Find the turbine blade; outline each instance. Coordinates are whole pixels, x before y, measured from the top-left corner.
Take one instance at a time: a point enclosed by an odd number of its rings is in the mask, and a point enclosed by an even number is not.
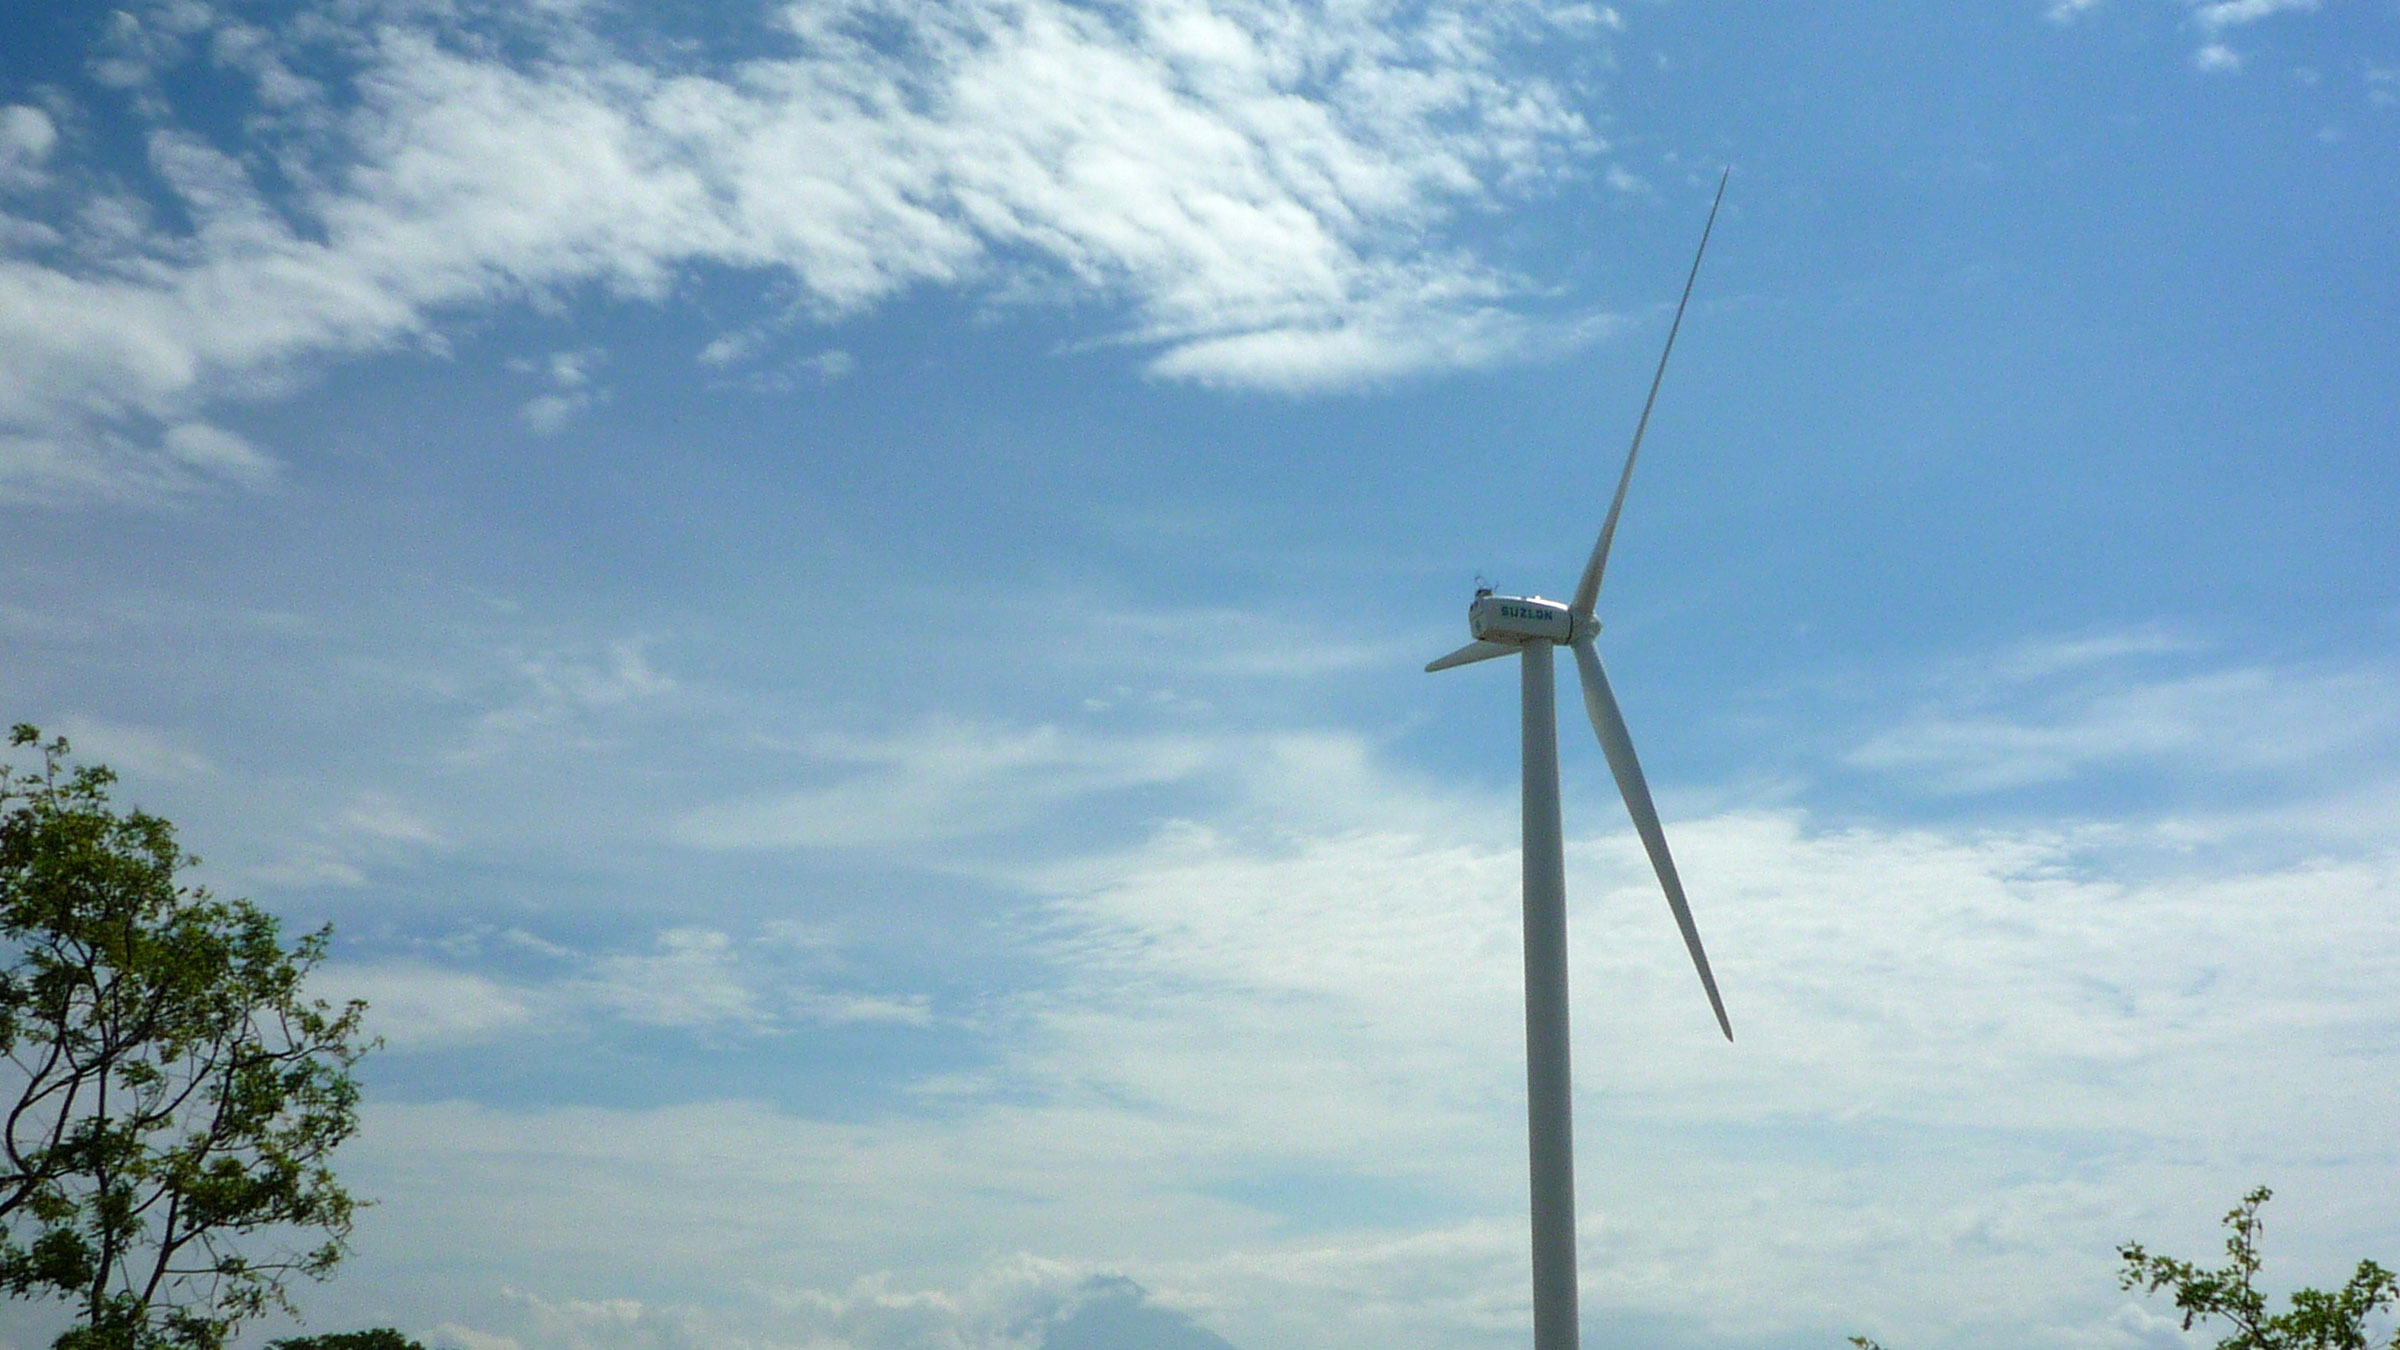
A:
[[[1696,277],[1730,173],[1729,165],[1723,174],[1656,371],[1637,425],[1612,503],[1595,546],[1577,586],[1571,606],[1574,613],[1588,617],[1594,612],[1604,569],[1639,450]]]
[[[1431,673],[1498,657],[1516,654],[1522,649],[1512,645],[1483,641],[1476,641],[1428,663],[1424,671]]]
[[[1731,1041],[1731,1028],[1636,755],[1593,642],[1588,637],[1572,643],[1581,679],[1586,709],[1638,833],[1648,853],[1724,1036]]]

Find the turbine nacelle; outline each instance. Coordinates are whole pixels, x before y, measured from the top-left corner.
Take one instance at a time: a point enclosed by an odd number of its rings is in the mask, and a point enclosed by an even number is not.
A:
[[[1477,641],[1518,645],[1535,640],[1563,644],[1598,631],[1598,620],[1588,617],[1579,620],[1567,604],[1537,596],[1524,597],[1479,593],[1469,608],[1470,633]]]

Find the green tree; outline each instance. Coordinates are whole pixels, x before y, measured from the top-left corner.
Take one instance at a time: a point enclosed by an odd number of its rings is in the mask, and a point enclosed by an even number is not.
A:
[[[2266,1297],[2255,1284],[2263,1263],[2258,1246],[2264,1229],[2258,1212],[2273,1193],[2264,1185],[2249,1192],[2226,1216],[2228,1265],[2212,1271],[2182,1260],[2152,1255],[2137,1241],[2121,1245],[2120,1288],[2150,1293],[2171,1290],[2186,1332],[2202,1319],[2221,1318],[2232,1325],[2233,1332],[2219,1341],[2217,1350],[2373,1350],[2375,1339],[2371,1325],[2379,1313],[2400,1305],[2400,1277],[2371,1260],[2362,1260],[2345,1286],[2331,1293],[2306,1287],[2290,1295],[2288,1311],[2270,1314]],[[1850,1343],[1860,1350],[1882,1350],[1874,1340],[1853,1336]],[[2384,1344],[2391,1350],[2400,1350],[2400,1325]]]
[[[2372,1260],[2362,1260],[2344,1287],[2331,1293],[2307,1287],[2291,1295],[2287,1312],[2271,1313],[2255,1282],[2262,1265],[2258,1244],[2264,1227],[2258,1212],[2273,1193],[2264,1185],[2249,1192],[2238,1206],[2226,1214],[2228,1265],[2209,1271],[2193,1263],[2150,1254],[2139,1242],[2122,1245],[2121,1288],[2152,1293],[2171,1288],[2185,1331],[2204,1318],[2220,1318],[2230,1323],[2234,1331],[2219,1342],[2218,1350],[2371,1350],[2370,1322],[2378,1313],[2400,1301],[2400,1279]],[[2386,1344],[2400,1350],[2400,1327]]]
[[[426,1350],[422,1344],[389,1327],[362,1331],[280,1339],[269,1343],[267,1350]]]
[[[38,750],[38,768],[0,765],[0,1108],[0,1288],[13,1298],[64,1300],[78,1316],[55,1350],[218,1350],[244,1320],[271,1307],[290,1310],[285,1286],[294,1274],[324,1279],[344,1253],[356,1203],[331,1173],[328,1155],[357,1129],[356,1060],[373,1045],[360,1034],[361,1003],[337,1009],[303,995],[304,977],[324,956],[329,929],[284,945],[277,920],[248,903],[177,884],[177,872],[196,864],[163,818],[111,805],[107,768],[69,764],[67,743],[19,724],[9,744]]]

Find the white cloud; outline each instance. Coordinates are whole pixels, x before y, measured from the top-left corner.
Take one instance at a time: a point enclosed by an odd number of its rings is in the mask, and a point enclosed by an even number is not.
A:
[[[416,810],[389,793],[372,790],[357,792],[347,804],[331,810],[319,803],[313,786],[301,790],[304,801],[291,803],[290,813],[309,821],[308,833],[266,842],[267,860],[236,869],[243,881],[268,887],[304,890],[322,887],[357,888],[369,883],[369,867],[419,861],[428,850],[446,849],[451,842]],[[283,813],[270,808],[263,812],[270,820]],[[255,809],[261,804],[254,798],[245,804]]]
[[[1861,767],[1919,776],[1947,792],[1976,792],[2065,780],[2087,772],[2175,764],[2206,766],[2219,782],[2228,771],[2347,772],[2400,732],[2400,679],[2376,667],[2318,670],[2256,666],[2177,673],[2124,667],[2144,657],[2191,653],[2196,647],[2165,634],[2138,632],[2029,644],[1952,674],[1941,695],[1852,750],[1848,760]]]
[[[772,362],[743,373],[734,383],[760,393],[788,393],[801,387],[829,385],[846,378],[857,368],[855,358],[846,350],[834,348]],[[767,326],[757,326],[710,341],[696,356],[698,363],[722,370],[752,362],[769,346],[770,334]]]
[[[2226,33],[2276,15],[2313,12],[2319,8],[2319,0],[2176,0],[2203,38],[2191,57],[2195,68],[2206,73],[2229,73],[2243,68],[2244,56],[2226,41]],[[2054,23],[2067,24],[2098,8],[2103,0],[2052,0],[2045,14]]]
[[[2318,0],[2194,0],[2194,17],[2204,31],[2214,33],[2230,27],[2246,25],[2279,13],[2308,12],[2318,8]]]
[[[538,434],[549,435],[557,433],[576,415],[590,405],[589,396],[552,394],[535,397],[524,404],[521,412],[528,426]]]
[[[358,45],[354,108],[292,86],[279,96],[309,112],[283,120],[293,153],[332,164],[270,202],[240,158],[173,128],[153,135],[151,168],[195,224],[188,236],[166,233],[133,198],[92,197],[72,233],[75,264],[0,259],[0,431],[72,458],[148,422],[184,423],[212,400],[273,390],[314,362],[427,337],[449,312],[592,282],[624,296],[664,298],[690,263],[782,271],[818,317],[855,313],[913,285],[972,285],[1004,297],[1034,274],[1126,312],[1127,339],[1158,349],[1151,369],[1166,377],[1301,390],[1510,358],[1541,342],[1541,325],[1510,308],[1524,287],[1468,256],[1430,246],[1448,214],[1539,178],[1593,140],[1557,88],[1510,65],[1510,44],[1553,24],[1539,6],[1135,3],[1107,12],[1051,0],[974,0],[910,7],[861,0],[785,10],[791,51],[711,70],[653,68],[616,54],[561,14],[537,54],[510,63],[495,45],[449,41],[397,14]],[[139,86],[197,30],[152,20],[122,75]],[[252,70],[270,57],[257,29],[219,26]],[[527,407],[529,422],[551,428],[573,412],[562,389]],[[271,57],[285,77],[310,53],[298,38]],[[33,117],[13,114],[15,145],[42,141]]]
[[[654,952],[608,956],[595,963],[593,989],[598,998],[632,1021],[659,1026],[697,1027],[727,1024],[762,1029],[768,1018],[751,986],[738,977],[732,940],[722,932],[685,928],[660,933]]]
[[[1304,641],[1292,640],[1289,614],[1277,606],[1194,605],[1165,608],[1127,604],[1122,597],[1078,587],[1018,588],[983,587],[965,607],[992,617],[995,644],[1010,634],[1041,632],[1049,638],[1031,654],[1043,670],[1088,679],[1111,696],[1105,702],[1177,700],[1226,696],[1228,682],[1276,681],[1298,686],[1344,672],[1415,667],[1424,661],[1418,650],[1446,638],[1360,632],[1314,632]],[[1215,529],[1215,522],[1189,519],[1166,507],[1143,507],[1102,522],[1129,544],[1164,545],[1175,552],[1235,550],[1247,543]],[[1116,682],[1129,678],[1144,681],[1142,689]]]
[[[2010,681],[2024,682],[2134,658],[2188,654],[2206,650],[2205,642],[2157,626],[2039,638],[2023,640],[1999,652],[1977,660],[1976,665]]]
[[[456,1320],[532,1350],[698,1344],[992,1345],[983,1283],[1035,1265],[1045,1299],[1092,1272],[1121,1272],[1238,1345],[1474,1347],[1520,1332],[1525,1317],[1515,871],[1509,831],[1429,805],[1404,828],[1377,824],[1411,786],[1371,775],[1303,830],[1169,823],[1142,842],[1027,879],[1053,898],[1035,925],[1051,974],[1011,998],[995,1064],[939,1092],[939,1110],[853,1123],[730,1101],[632,1109],[379,1105],[364,1144],[363,1178],[384,1193],[379,1251],[477,1250],[481,1287],[505,1283],[554,1312]],[[2284,1228],[2278,1260],[2308,1271],[2391,1236],[2375,1198],[2400,1182],[2382,1137],[2393,1110],[2400,858],[2386,850],[2258,870],[2200,857],[2164,872],[2131,871],[2078,828],[1959,833],[1813,826],[1797,814],[1745,812],[1669,822],[1742,1039],[1722,1045],[1630,835],[1577,829],[1570,855],[1587,1307],[1599,1321],[1652,1326],[1662,1346],[1867,1332],[1943,1348],[2047,1343],[2118,1350],[2151,1344],[2152,1322],[2109,1279],[2114,1241],[2191,1235],[2264,1173],[2309,1222]],[[409,1255],[383,1277],[455,1305],[467,1285]],[[1255,815],[1279,821],[1320,786],[1267,781]],[[634,1264],[651,1296],[590,1274]],[[1400,1198],[1364,1212],[1339,1196]]]
[[[1082,796],[1186,781],[1215,763],[1213,750],[1190,737],[1099,738],[1045,725],[1021,729],[939,718],[908,731],[879,739],[850,734],[819,736],[809,745],[816,775],[833,766],[842,780],[801,791],[715,803],[686,812],[671,827],[675,839],[700,848],[832,848],[910,845],[973,837],[1020,826]]]
[[[275,476],[275,463],[238,435],[201,423],[183,423],[168,428],[161,440],[162,447],[171,458],[213,477],[227,479],[246,486],[260,486]]]
[[[206,756],[182,743],[181,737],[154,729],[120,724],[73,713],[58,720],[55,731],[68,739],[79,761],[106,764],[123,774],[140,778],[172,781],[214,775],[217,768]]]
[[[547,363],[547,371],[552,382],[562,388],[580,388],[589,384],[591,367],[600,359],[602,353],[589,349],[580,351],[554,352]]]
[[[765,343],[766,335],[762,330],[754,328],[718,337],[706,344],[695,358],[700,364],[717,367],[724,367],[747,359]]]
[[[1429,786],[1358,738],[1323,732],[1131,734],[970,723],[808,743],[797,771],[853,773],[933,819],[1017,797],[1048,801],[1037,836],[1117,784],[1147,782],[1162,742],[1208,792],[1178,794],[1134,834],[978,874],[1020,897],[992,941],[1038,964],[1027,978],[919,993],[846,981],[835,933],[689,920],[600,949],[501,938],[486,969],[474,944],[395,969],[475,972],[489,987],[423,985],[418,1046],[550,1060],[638,1023],[646,1039],[798,1047],[845,1020],[888,1020],[943,1048],[907,1087],[823,1109],[681,1098],[685,1085],[610,1084],[616,1106],[379,1100],[344,1174],[379,1198],[342,1287],[375,1317],[544,1350],[845,1342],[854,1350],[980,1344],[978,1286],[1026,1258],[1061,1273],[1043,1291],[1118,1272],[1237,1344],[1468,1350],[1520,1335],[1524,1320],[1520,997],[1514,796]],[[2110,1280],[2110,1245],[2136,1235],[2203,1256],[2212,1215],[2260,1179],[2284,1189],[2277,1265],[2303,1279],[2399,1239],[2378,1200],[2400,1186],[2387,1136],[2400,1031],[2400,874],[2386,799],[2352,835],[2279,861],[2204,834],[2161,850],[2146,819],[1919,829],[1770,810],[1717,811],[1667,822],[1741,1040],[1722,1045],[1638,848],[1609,798],[1568,801],[1586,1306],[1660,1345],[1832,1342],[1851,1330],[1945,1350],[2028,1344],[2150,1350],[2152,1328]],[[2168,686],[2188,720],[2225,721],[2196,643],[2141,629],[2025,644],[1972,664],[1968,709],[2019,716],[2026,691],[2084,710],[2108,688]],[[2389,691],[2320,669],[2291,696],[2359,707]],[[900,840],[902,865],[949,867],[941,851]],[[445,999],[478,1014],[438,1022]]]
[[[272,861],[246,869],[244,875],[251,880],[271,886],[305,890],[321,887],[357,888],[366,885],[367,875],[358,863],[331,846],[319,842],[292,847]]]
[[[1115,1292],[1124,1282],[1100,1279],[1074,1264],[1021,1255],[993,1262],[956,1289],[911,1287],[885,1272],[862,1277],[837,1290],[758,1288],[737,1310],[622,1298],[595,1300],[554,1299],[512,1290],[497,1321],[511,1332],[503,1337],[452,1323],[435,1331],[470,1347],[607,1346],[634,1344],[666,1350],[869,1350],[882,1347],[932,1347],[941,1350],[1040,1350],[1045,1333],[1099,1293]]]
[[[2259,867],[2205,847],[2166,857],[2126,846],[2123,826],[1960,831],[1816,827],[1794,812],[1735,812],[1669,823],[1742,1040],[1721,1046],[1639,850],[1612,811],[1569,817],[1587,1304],[1599,1319],[1657,1327],[1660,1345],[1865,1331],[1941,1347],[2016,1345],[2033,1325],[2048,1343],[2126,1350],[2151,1343],[2149,1315],[2116,1294],[2105,1253],[2124,1237],[2190,1231],[2267,1169],[2313,1220],[2290,1257],[2354,1256],[2388,1218],[2340,1198],[2400,1184],[2386,1153],[2358,1149],[2395,1107],[2389,1085],[2400,864],[2386,846]],[[590,1244],[631,1243],[672,1295],[614,1331],[481,1322],[529,1347],[657,1345],[667,1322],[722,1344],[780,1344],[799,1327],[744,1304],[765,1287],[778,1307],[846,1308],[865,1279],[954,1330],[991,1249],[1027,1251],[1076,1271],[1120,1271],[1239,1345],[1472,1347],[1515,1332],[1524,1321],[1514,823],[1506,804],[1446,801],[1341,737],[1287,735],[1220,751],[1232,808],[1163,823],[1134,843],[1019,870],[1016,882],[1045,901],[1025,929],[1049,971],[988,1014],[994,1062],[920,1085],[938,1111],[850,1126],[734,1102],[628,1112],[447,1112],[425,1138],[471,1138],[463,1193],[553,1225],[512,1250],[505,1278],[563,1300]],[[2021,649],[2028,670],[2098,670],[2185,645],[2125,634]],[[1065,752],[1005,737],[985,746],[986,776],[1040,786]],[[602,1179],[663,1150],[665,1209],[629,1203]],[[941,1343],[930,1323],[845,1332],[860,1348]],[[845,1216],[840,1241],[763,1216],[804,1207]],[[716,1264],[729,1247],[775,1254],[741,1270]],[[637,1234],[607,1216],[630,1207],[652,1217]],[[471,1162],[488,1148],[523,1182]],[[719,961],[742,944],[683,942]]]
[[[438,831],[417,812],[386,793],[362,793],[340,814],[337,824],[342,831],[381,842],[421,846],[438,846],[444,842]]]
[[[337,963],[323,968],[315,985],[318,995],[337,1001],[360,998],[370,1004],[369,1029],[399,1051],[492,1042],[504,1036],[587,1034],[612,1022],[711,1034],[771,1035],[810,1028],[866,1024],[930,1026],[936,1018],[926,995],[840,987],[825,978],[836,966],[823,941],[795,942],[787,931],[770,924],[746,939],[699,926],[662,930],[643,948],[593,952],[545,942],[520,933],[505,935],[507,948],[540,956],[553,970],[498,978],[467,968],[484,953],[483,936],[471,933],[430,945],[446,958],[440,965],[417,959]]]
[[[934,1019],[929,998],[922,995],[895,997],[796,989],[786,991],[782,1003],[802,1020],[825,1025],[876,1023],[919,1026],[930,1025]]]
[[[596,403],[607,401],[610,391],[593,383],[592,370],[606,355],[597,349],[555,352],[543,363],[520,359],[509,362],[511,368],[522,373],[536,374],[551,386],[551,391],[524,402],[520,411],[529,428],[539,435],[552,435]]]
[[[43,429],[27,435],[8,431],[5,418],[0,416],[0,500],[37,505],[62,505],[95,500],[156,502],[215,487],[230,486],[256,490],[270,485],[279,473],[276,461],[238,436],[203,423],[181,423],[161,429],[155,439],[147,441],[106,428]]]
[[[673,677],[653,664],[641,639],[618,639],[596,651],[520,652],[505,658],[507,694],[478,717],[466,743],[448,755],[457,764],[487,761],[504,754],[592,745],[614,719],[635,715],[672,695],[680,687]]]
[[[0,105],[0,191],[14,191],[41,186],[49,178],[44,168],[59,139],[54,121],[43,109],[29,105]]]
[[[2194,65],[2203,72],[2226,73],[2238,71],[2243,67],[2243,57],[2223,39],[2227,30],[2243,27],[2277,14],[2307,12],[2318,9],[2318,0],[2186,0],[2192,5],[2193,19],[2206,39],[2194,54]]]
[[[357,998],[370,1005],[365,1025],[370,1035],[381,1036],[393,1050],[416,1049],[484,1040],[528,1025],[535,1016],[527,998],[494,980],[472,973],[408,964],[364,965],[340,962],[322,967],[311,982],[311,993],[338,1005]]]
[[[1404,287],[1351,304],[1325,306],[1321,321],[1241,327],[1239,332],[1192,335],[1151,363],[1155,374],[1213,385],[1257,387],[1297,393],[1337,386],[1366,385],[1431,368],[1473,368],[1523,358],[1565,338],[1565,333],[1496,304],[1509,284],[1498,278],[1451,275],[1431,287],[1462,297],[1481,292],[1486,302],[1467,300],[1449,312],[1431,316]]]

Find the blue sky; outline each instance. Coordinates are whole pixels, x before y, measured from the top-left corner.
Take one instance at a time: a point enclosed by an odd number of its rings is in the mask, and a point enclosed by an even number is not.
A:
[[[1602,641],[1741,1038],[1720,1043],[1594,746],[1564,726],[1586,1335],[1597,1345],[2166,1347],[2199,1342],[2113,1286],[2115,1242],[2205,1256],[2216,1216],[2251,1184],[2276,1185],[2270,1270],[2319,1283],[2399,1248],[2400,574],[2390,520],[2400,492],[2400,8],[2386,0],[2028,0],[1976,6],[983,0],[752,5],[177,2],[0,11],[0,690],[181,824],[213,884],[338,935],[324,991],[368,998],[386,1041],[346,1173],[375,1198],[345,1274],[302,1298],[316,1329],[393,1323],[454,1350],[668,1347],[1501,1347],[1526,1328],[1513,682],[1487,665],[1428,679],[1479,573],[1506,590],[1566,592],[1591,540],[1721,165],[1733,178],[1611,559]],[[0,1337],[45,1344],[44,1313],[10,1307]]]

